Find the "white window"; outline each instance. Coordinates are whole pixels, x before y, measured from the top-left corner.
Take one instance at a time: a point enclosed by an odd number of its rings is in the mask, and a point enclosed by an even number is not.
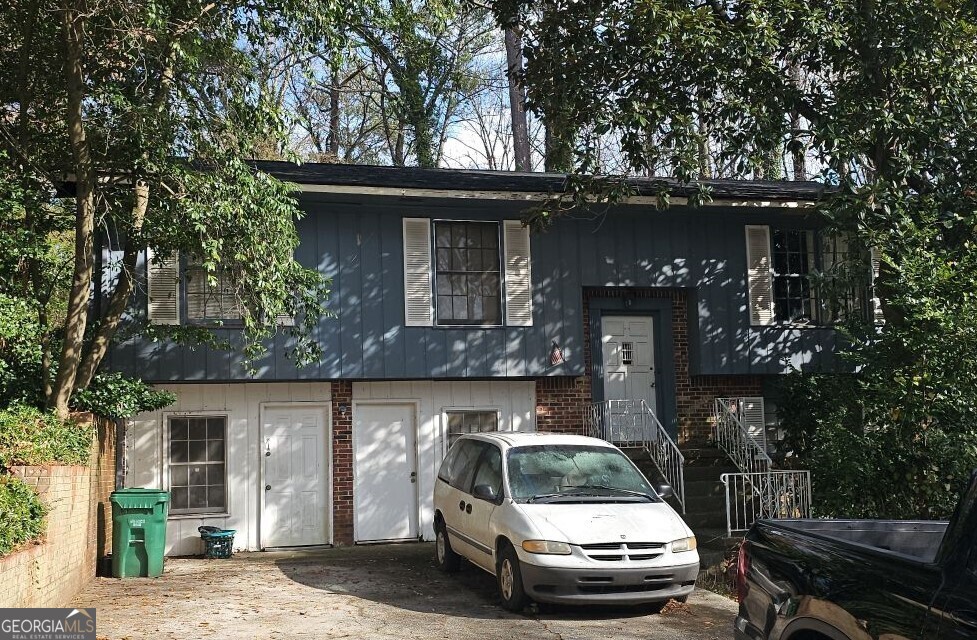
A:
[[[497,411],[489,410],[446,410],[445,414],[447,426],[448,448],[452,445],[458,437],[464,434],[490,432],[499,431],[499,416]]]
[[[196,260],[189,259],[184,272],[184,289],[186,314],[189,321],[240,320],[242,315],[237,294],[230,273],[220,268],[214,273],[212,278],[208,276],[207,270]]]
[[[532,326],[532,298],[529,231],[518,220],[494,221],[466,221],[452,220],[434,221],[424,218],[404,218],[404,252],[405,321],[407,326]]]
[[[226,417],[222,416],[169,417],[167,450],[168,456],[168,483],[171,496],[170,513],[225,513],[227,504],[226,487]]]
[[[436,324],[459,325],[502,325],[501,287],[502,283],[500,252],[499,225],[495,222],[467,222],[439,221],[434,224],[435,247]]]
[[[811,229],[782,229],[763,226],[748,226],[746,233],[751,325],[776,324],[829,325],[854,317],[867,317],[870,297],[869,293],[871,272],[869,256],[854,250],[845,238]]]

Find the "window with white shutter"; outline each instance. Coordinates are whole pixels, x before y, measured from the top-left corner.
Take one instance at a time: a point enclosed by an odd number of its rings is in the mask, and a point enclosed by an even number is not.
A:
[[[434,228],[435,248],[435,282],[436,322],[440,325],[498,326],[502,324],[501,274],[499,242],[499,224],[494,222],[450,221],[437,221]]]
[[[505,256],[505,277],[506,323],[513,326],[532,326],[532,294],[530,248],[530,230],[519,221],[508,220],[503,222],[504,230]]]
[[[441,220],[433,222],[426,218],[405,218],[403,222],[404,238],[405,326],[532,326],[532,292],[529,230],[516,220],[502,222]]]
[[[148,301],[147,309],[148,319],[151,324],[162,325],[180,325],[179,266],[179,255],[176,251],[166,257],[156,258],[151,250],[147,250],[147,279]]]
[[[405,326],[431,326],[433,322],[432,271],[432,261],[430,220],[426,218],[404,218],[403,223],[404,245],[404,280],[405,302]]]
[[[762,225],[747,225],[746,230],[747,278],[749,302],[750,321],[752,325],[768,325],[774,322],[771,270],[770,241],[770,230],[768,226]]]

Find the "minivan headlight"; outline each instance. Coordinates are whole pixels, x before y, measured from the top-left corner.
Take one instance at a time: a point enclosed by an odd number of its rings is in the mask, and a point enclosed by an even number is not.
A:
[[[560,542],[543,540],[527,540],[522,543],[522,548],[528,552],[538,554],[567,555],[571,555],[571,548],[569,544],[564,542]]]
[[[694,536],[673,541],[671,544],[671,549],[673,553],[691,551],[697,549],[697,542]]]

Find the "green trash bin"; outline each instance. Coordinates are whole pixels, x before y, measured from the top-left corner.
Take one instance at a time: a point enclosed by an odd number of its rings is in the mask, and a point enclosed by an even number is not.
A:
[[[110,496],[113,520],[113,543],[112,572],[114,577],[158,577],[162,574],[169,495],[166,490],[129,488],[114,491]]]

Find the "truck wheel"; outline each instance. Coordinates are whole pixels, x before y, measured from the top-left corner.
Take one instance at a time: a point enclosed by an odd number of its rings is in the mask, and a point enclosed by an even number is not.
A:
[[[510,544],[506,543],[501,547],[496,569],[496,574],[502,605],[507,610],[518,613],[522,611],[529,603],[530,599],[525,592],[521,575],[520,562],[516,553]]]
[[[436,562],[439,569],[446,573],[454,573],[458,571],[460,566],[460,557],[451,547],[443,520],[439,519],[436,524]]]

